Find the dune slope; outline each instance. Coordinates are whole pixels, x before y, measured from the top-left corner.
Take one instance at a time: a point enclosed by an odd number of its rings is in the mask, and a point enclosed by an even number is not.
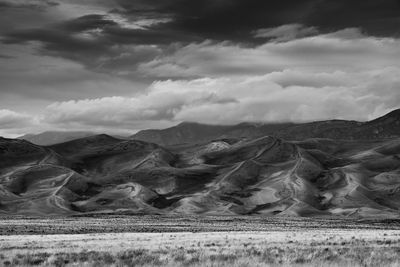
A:
[[[97,135],[47,147],[36,146],[24,140],[0,139],[0,214],[5,215],[23,214],[28,215],[66,215],[104,213],[109,214],[204,214],[221,215],[236,214],[243,215],[262,214],[268,216],[349,216],[364,217],[375,216],[398,217],[400,204],[400,138],[366,141],[346,141],[322,138],[314,138],[301,141],[289,141],[269,136],[250,139],[223,139],[165,148],[156,144],[133,140],[121,140],[105,135]]]

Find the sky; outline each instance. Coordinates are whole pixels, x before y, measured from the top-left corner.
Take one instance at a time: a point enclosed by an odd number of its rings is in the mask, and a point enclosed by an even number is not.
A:
[[[400,107],[400,0],[123,0],[0,0],[0,136],[12,137],[51,130],[80,130],[129,135],[141,129],[170,127],[184,121],[190,121],[213,124],[233,124],[243,122],[303,122],[332,119],[343,119],[365,121],[373,119]]]

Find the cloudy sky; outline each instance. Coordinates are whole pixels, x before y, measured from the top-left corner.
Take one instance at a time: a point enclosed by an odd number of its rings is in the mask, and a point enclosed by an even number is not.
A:
[[[394,0],[169,0],[0,0],[0,135],[13,137],[26,133],[35,133],[47,130],[86,130],[110,133],[129,134],[145,128],[163,128],[185,121],[225,124],[231,124],[244,121],[275,122],[289,121],[296,122],[331,119],[370,120],[400,107],[400,0]]]

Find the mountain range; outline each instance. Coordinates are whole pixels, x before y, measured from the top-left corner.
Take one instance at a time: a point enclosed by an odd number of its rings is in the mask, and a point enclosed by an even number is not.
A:
[[[330,121],[301,124],[241,124],[234,126],[217,126],[187,123],[163,130],[141,131],[128,141],[103,134],[85,137],[49,146],[37,145],[25,140],[0,138],[0,216],[21,215],[48,216],[55,215],[128,214],[191,214],[228,215],[307,216],[399,217],[400,197],[400,111],[396,110],[380,118],[368,122]]]
[[[86,131],[47,131],[37,134],[28,134],[18,137],[18,139],[25,140],[37,145],[47,146],[65,142],[81,138],[92,136],[98,134],[98,133]],[[119,135],[112,135],[121,139],[127,139],[127,137]]]
[[[92,132],[80,131],[47,131],[37,134],[28,134],[18,137],[18,139],[22,139],[38,145],[51,145],[64,142],[70,141],[76,139],[91,136],[96,134]]]
[[[230,138],[256,138],[268,135],[287,140],[301,140],[309,138],[323,138],[353,140],[366,140],[400,137],[400,109],[397,109],[377,119],[366,122],[339,120],[333,120],[304,123],[277,123],[273,124],[253,123],[243,123],[231,126],[209,125],[187,122],[182,123],[176,126],[167,129],[157,130],[143,130],[130,137],[133,139],[156,143],[162,145],[173,145],[185,143],[202,142],[215,139]]]

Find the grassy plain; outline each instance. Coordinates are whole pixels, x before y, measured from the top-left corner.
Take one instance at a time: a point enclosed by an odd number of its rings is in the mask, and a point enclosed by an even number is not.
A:
[[[0,266],[27,266],[31,265],[46,266],[400,266],[400,227],[398,221],[388,220],[372,220],[317,218],[310,219],[306,218],[224,217],[198,217],[194,216],[174,218],[170,217],[142,216],[122,216],[118,217],[60,218],[34,219],[36,218],[0,219]],[[14,228],[17,234],[9,230]]]

